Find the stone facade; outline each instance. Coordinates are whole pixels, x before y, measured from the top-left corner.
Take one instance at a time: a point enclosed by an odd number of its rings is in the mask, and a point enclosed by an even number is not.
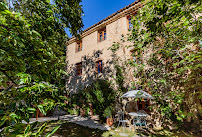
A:
[[[143,5],[138,1],[137,1],[111,15],[105,19],[92,26],[84,31],[84,32],[81,36],[82,46],[82,50],[77,53],[77,42],[75,37],[71,38],[67,43],[67,71],[69,75],[67,79],[67,90],[72,94],[78,92],[78,90],[83,88],[87,86],[94,80],[98,78],[104,78],[111,79],[115,75],[114,68],[112,60],[112,53],[109,49],[113,44],[115,42],[120,42],[123,35],[129,34],[128,27],[128,16],[135,13]],[[127,60],[131,58],[131,54],[130,49],[121,48],[117,51],[117,55]],[[106,40],[99,42],[99,30],[104,29],[102,28],[106,28]],[[103,68],[102,73],[96,73],[96,61],[102,61]],[[82,63],[82,75],[77,75],[76,72],[76,63]],[[132,43],[126,42],[124,44],[128,45]]]

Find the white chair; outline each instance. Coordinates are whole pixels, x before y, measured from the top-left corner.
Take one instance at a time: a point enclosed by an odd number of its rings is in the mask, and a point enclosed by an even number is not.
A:
[[[123,128],[123,130],[126,126],[126,123],[130,124],[129,125],[130,131],[131,129],[131,125],[129,121],[128,120],[124,120],[124,112],[119,112],[117,113],[118,115],[119,122],[117,127],[119,127],[119,126],[122,122]]]

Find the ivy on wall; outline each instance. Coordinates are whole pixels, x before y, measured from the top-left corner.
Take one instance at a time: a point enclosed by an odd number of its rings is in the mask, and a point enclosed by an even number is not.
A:
[[[138,12],[137,16],[134,16],[132,20],[133,28],[128,35],[127,39],[133,43],[132,48],[143,53],[143,56],[140,54],[134,56],[143,57],[143,63],[133,62],[132,64],[137,70],[134,74],[135,77],[139,78],[139,83],[141,83],[143,87],[149,87],[159,106],[159,110],[165,117],[163,118],[169,118],[180,123],[185,122],[187,118],[191,118],[195,119],[197,115],[199,115],[201,108],[201,87],[202,79],[201,81],[202,68],[201,61],[202,57],[201,42],[201,17],[199,11],[201,11],[201,1],[183,0],[184,1],[172,0],[167,1],[163,0],[154,0],[152,1],[142,1],[146,3]]]
[[[202,61],[201,22],[201,16],[199,11],[201,11],[201,1],[185,0],[180,1],[176,0],[171,0],[167,1],[163,0],[153,0],[151,1],[141,1],[145,4],[138,12],[138,14],[132,17],[132,21],[133,28],[129,30],[129,33],[122,40],[123,43],[115,43],[111,48],[115,51],[121,47],[120,44],[124,45],[124,41],[129,41],[133,44],[127,47],[133,50],[134,59],[129,61],[128,64],[134,67],[134,76],[137,80],[135,82],[135,86],[143,89],[147,88],[155,98],[156,105],[151,106],[160,113],[159,119],[161,119],[160,126],[162,126],[166,123],[177,123],[179,126],[188,122],[194,121],[198,125],[201,113],[201,103],[202,91],[201,87],[202,81],[201,77],[202,71]]]

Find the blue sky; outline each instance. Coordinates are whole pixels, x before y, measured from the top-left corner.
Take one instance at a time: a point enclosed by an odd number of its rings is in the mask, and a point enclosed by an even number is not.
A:
[[[81,4],[83,7],[84,14],[83,21],[84,26],[82,30],[84,30],[100,21],[113,13],[117,11],[134,2],[136,0],[83,0]],[[67,35],[71,37],[71,34],[70,36],[68,32]]]

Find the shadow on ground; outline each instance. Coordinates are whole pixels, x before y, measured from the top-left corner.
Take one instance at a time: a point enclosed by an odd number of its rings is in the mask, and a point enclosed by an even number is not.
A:
[[[107,131],[103,131],[98,129],[93,129],[78,125],[73,123],[67,122],[65,124],[64,122],[61,126],[56,132],[53,136],[64,137],[101,137],[104,132],[105,132]]]

